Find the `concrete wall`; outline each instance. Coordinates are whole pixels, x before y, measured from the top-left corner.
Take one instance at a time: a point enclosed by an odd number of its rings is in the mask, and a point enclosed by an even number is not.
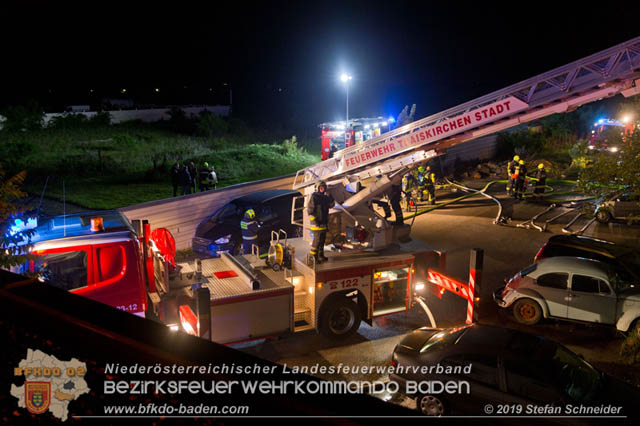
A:
[[[140,120],[144,122],[153,122],[161,120],[167,120],[170,118],[169,114],[170,108],[159,108],[157,109],[123,110],[107,111],[111,116],[111,123],[117,123],[134,120]],[[224,117],[229,116],[231,110],[231,106],[223,106],[218,105],[214,106],[204,106],[180,107],[188,117],[192,116],[196,116],[203,111],[208,111],[215,115]],[[46,126],[52,118],[62,116],[69,113],[47,113],[44,117],[44,125]],[[71,112],[71,114],[80,114],[84,115],[88,118],[95,116],[98,112]],[[0,115],[0,129],[2,129],[2,125],[6,118]]]
[[[149,202],[122,208],[120,210],[129,220],[140,219],[148,219],[152,229],[159,228],[167,228],[174,235],[177,250],[190,248],[197,225],[214,213],[218,209],[230,201],[251,192],[274,189],[292,189],[294,175],[288,175],[259,181],[244,183],[216,190]]]
[[[457,160],[464,162],[473,160],[484,161],[492,159],[497,155],[497,134],[494,134],[456,145],[448,149],[446,154],[441,157],[442,165],[445,170],[452,168]],[[435,160],[437,166],[436,170],[439,170],[438,160]]]
[[[170,108],[161,108],[157,109],[123,110],[109,111],[112,123],[117,123],[134,120],[140,120],[144,122],[152,122],[162,120],[166,120],[170,118],[169,114]],[[231,106],[195,106],[193,107],[179,107],[184,111],[187,116],[196,116],[203,111],[208,111],[218,116],[229,116]],[[65,113],[47,113],[44,119],[46,126],[52,118],[65,115]],[[96,112],[78,112],[72,114],[81,114],[90,118],[98,113]]]

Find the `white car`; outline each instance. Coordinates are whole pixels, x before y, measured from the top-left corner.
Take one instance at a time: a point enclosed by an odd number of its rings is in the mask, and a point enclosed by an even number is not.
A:
[[[574,257],[548,257],[524,269],[508,281],[505,287],[500,288],[494,292],[493,296],[498,305],[504,308],[513,307],[514,317],[520,322],[526,324],[535,324],[543,318],[553,318],[614,325],[622,332],[632,331],[640,336],[640,288],[632,283],[623,283],[607,265],[598,261]]]

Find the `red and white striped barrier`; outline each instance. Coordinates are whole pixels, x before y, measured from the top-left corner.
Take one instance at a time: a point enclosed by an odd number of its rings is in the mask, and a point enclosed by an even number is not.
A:
[[[471,253],[469,283],[466,284],[432,269],[428,269],[427,276],[428,281],[440,287],[444,290],[447,290],[467,300],[467,312],[466,323],[470,324],[478,320],[478,311],[474,304],[480,300],[475,297],[476,289],[476,283],[480,283],[482,269],[483,253],[482,249],[473,249]]]

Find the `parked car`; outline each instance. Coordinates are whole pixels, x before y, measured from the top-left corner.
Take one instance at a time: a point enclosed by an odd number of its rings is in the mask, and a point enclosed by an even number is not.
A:
[[[610,265],[616,270],[622,280],[630,282],[640,282],[640,250],[630,247],[619,245],[612,242],[588,237],[572,235],[554,235],[543,245],[534,258],[534,263],[546,258],[559,256],[580,257],[601,261]]]
[[[192,243],[192,248],[194,252],[208,256],[218,257],[220,253],[225,252],[235,255],[241,251],[242,243],[240,223],[247,209],[253,209],[256,214],[256,220],[262,225],[258,234],[257,244],[260,249],[260,253],[266,253],[268,249],[272,231],[284,230],[289,238],[301,235],[301,228],[291,223],[292,204],[294,197],[301,196],[299,192],[291,190],[270,190],[252,193],[233,200],[219,209],[212,215],[198,225]]]
[[[389,378],[398,384],[403,394],[416,398],[417,408],[422,414],[436,416],[462,413],[475,416],[481,416],[492,412],[485,410],[489,403],[498,415],[511,415],[526,414],[525,409],[528,405],[561,407],[568,404],[594,406],[610,403],[624,408],[622,415],[633,415],[640,393],[637,389],[599,371],[579,356],[562,345],[545,338],[511,329],[475,324],[462,327],[445,329],[421,328],[409,334],[396,346],[392,356],[392,364],[396,370]],[[411,392],[412,383],[440,382],[446,385],[468,381],[468,394],[463,383],[457,386],[463,391],[455,391],[451,385],[449,392]],[[498,412],[500,406],[515,410],[519,406],[523,411]]]
[[[524,269],[509,280],[505,286],[496,290],[493,295],[494,299],[499,306],[506,308],[513,306],[513,315],[519,322],[530,325],[538,323],[542,318],[553,318],[614,325],[622,332],[632,331],[640,336],[640,288],[637,284],[621,281],[614,269],[599,261],[574,257],[552,257],[540,261]]]
[[[594,214],[597,221],[601,223],[607,223],[613,220],[627,220],[629,217],[640,216],[640,194],[634,194],[627,192],[620,192],[611,196],[602,198],[597,201]]]

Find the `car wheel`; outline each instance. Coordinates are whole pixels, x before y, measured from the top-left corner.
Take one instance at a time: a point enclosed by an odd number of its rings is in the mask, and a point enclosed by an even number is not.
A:
[[[514,304],[513,311],[514,316],[518,322],[529,325],[532,325],[538,323],[542,317],[542,310],[539,304],[535,301],[531,299],[520,299]]]
[[[435,416],[439,417],[445,415],[445,405],[442,399],[438,397],[431,395],[422,395],[417,398],[417,408],[420,413],[424,415],[431,416]]]
[[[598,210],[596,214],[596,220],[601,223],[605,224],[611,221],[611,213],[605,210]]]
[[[356,333],[360,325],[361,319],[360,311],[357,304],[348,299],[338,299],[334,302],[329,301],[329,306],[324,307],[320,315],[320,332],[327,337],[335,339],[341,339],[346,338]]]

